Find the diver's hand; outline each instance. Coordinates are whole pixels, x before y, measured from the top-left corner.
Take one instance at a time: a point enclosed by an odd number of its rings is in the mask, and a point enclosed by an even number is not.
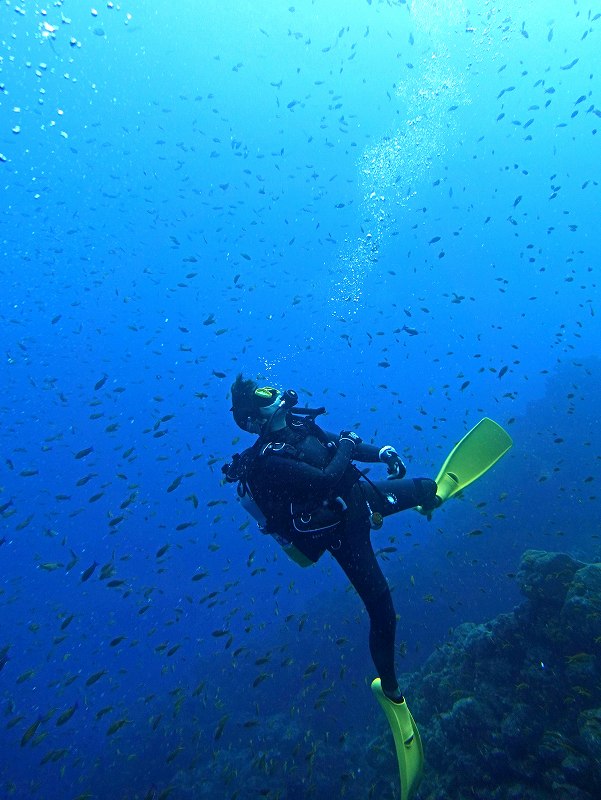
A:
[[[342,431],[339,438],[339,442],[346,440],[351,442],[355,446],[361,444],[362,440],[355,432],[351,431]]]
[[[404,477],[406,473],[406,468],[402,460],[393,446],[387,445],[380,449],[379,454],[379,459],[387,465],[387,471],[390,479],[400,479]]]

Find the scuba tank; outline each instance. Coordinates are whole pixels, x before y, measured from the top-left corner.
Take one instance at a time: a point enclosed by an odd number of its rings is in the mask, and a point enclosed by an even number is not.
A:
[[[237,494],[241,505],[255,520],[262,531],[267,527],[267,521],[265,516],[253,498],[247,486],[240,482],[237,488]]]
[[[298,404],[298,395],[293,389],[287,389],[276,399],[277,407],[268,420],[267,424],[254,445],[240,454],[234,454],[231,464],[224,464],[221,468],[227,482],[238,482],[237,493],[239,502],[245,510],[256,521],[261,532],[270,534],[284,551],[289,558],[302,567],[306,567],[315,563],[290,541],[276,532],[267,530],[268,526],[267,518],[254,499],[247,483],[247,473],[252,463],[268,439],[272,429],[275,416],[280,409],[286,412],[294,420],[308,419],[314,422],[315,418],[325,412],[325,407],[314,408],[295,408]]]
[[[247,487],[239,483],[237,490],[238,497],[241,505],[255,520],[261,532],[270,534],[284,551],[289,558],[302,567],[311,566],[314,562],[306,556],[291,542],[284,537],[275,532],[267,531],[267,522],[266,517],[252,497],[251,493]]]

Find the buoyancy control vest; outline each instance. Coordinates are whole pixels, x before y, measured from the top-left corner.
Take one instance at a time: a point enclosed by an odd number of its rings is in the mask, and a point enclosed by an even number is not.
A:
[[[242,506],[256,520],[260,530],[273,536],[291,559],[303,566],[308,566],[315,561],[304,554],[292,541],[307,537],[323,536],[334,531],[342,520],[347,505],[337,490],[317,497],[310,487],[297,487],[293,485],[277,485],[272,481],[262,480],[262,465],[273,455],[297,460],[314,467],[322,469],[328,465],[336,451],[337,441],[315,423],[313,415],[301,417],[297,414],[288,414],[286,429],[282,430],[282,441],[275,441],[279,432],[269,435],[269,441],[263,441],[261,436],[249,449],[233,456],[231,464],[224,465],[222,469],[228,482],[237,482],[237,494]],[[346,480],[345,484],[354,483],[357,479],[351,469],[352,481]]]

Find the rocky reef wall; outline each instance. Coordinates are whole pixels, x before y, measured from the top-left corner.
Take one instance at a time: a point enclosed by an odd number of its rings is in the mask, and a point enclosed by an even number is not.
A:
[[[516,578],[526,600],[513,611],[485,624],[464,623],[455,630],[451,640],[432,655],[419,672],[411,674],[405,694],[422,733],[427,763],[424,780],[419,793],[420,800],[474,800],[597,800],[601,795],[601,564],[584,564],[565,554],[531,550],[524,552]]]

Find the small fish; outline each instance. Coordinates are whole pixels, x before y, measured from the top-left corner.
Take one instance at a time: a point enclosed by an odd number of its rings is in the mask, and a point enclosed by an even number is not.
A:
[[[61,726],[68,722],[74,714],[78,707],[78,702],[77,702],[69,708],[60,715],[57,720],[56,726]]]
[[[128,724],[129,720],[123,718],[111,724],[107,730],[106,735],[110,736],[119,731],[124,725]]]
[[[81,478],[76,482],[76,486],[82,486],[86,484],[88,482],[95,477],[97,477],[97,473],[91,473]]]
[[[183,745],[179,745],[167,755],[166,759],[166,763],[169,763],[173,761],[184,749]]]
[[[35,722],[30,725],[25,732],[22,737],[20,745],[21,747],[25,747],[30,740],[32,739],[41,723],[41,718],[38,718]]]
[[[149,723],[150,721],[151,729],[155,732],[157,728],[161,721],[163,716],[162,714],[159,714],[155,716],[150,718]]]
[[[561,66],[560,67],[561,70],[568,70],[575,66],[578,62],[580,58],[574,58],[569,64]]]
[[[8,654],[10,647],[8,644],[0,649],[0,671],[2,670],[8,661]]]
[[[229,715],[224,715],[220,720],[216,728],[213,736],[216,741],[220,739],[223,733],[226,724],[229,718]]]
[[[40,762],[41,766],[51,761],[55,763],[65,756],[69,751],[66,747],[65,749],[51,750],[45,755]],[[74,800],[78,800],[75,797]]]
[[[71,614],[62,622],[61,626],[61,630],[65,630],[73,620],[75,615]]]
[[[28,669],[19,675],[15,683],[20,684],[24,682],[35,675],[35,671],[32,669]]]
[[[39,568],[49,572],[56,570],[64,566],[63,562],[45,562],[47,563],[39,564]]]
[[[175,489],[179,487],[184,476],[180,475],[174,479],[167,489],[167,493],[173,492]]]
[[[87,687],[91,686],[101,679],[108,672],[105,670],[101,670],[96,672],[89,677],[86,681],[86,685]]]
[[[27,527],[30,524],[34,517],[33,513],[29,515],[23,520],[15,526],[15,530],[20,531]]]
[[[81,459],[92,453],[94,449],[92,445],[79,451],[75,454],[75,459]]]
[[[196,525],[196,521],[189,521],[178,524],[175,529],[177,531],[182,531],[190,527],[192,527]]]
[[[112,561],[110,561],[103,565],[100,572],[99,576],[100,580],[105,580],[115,574],[115,569],[114,565]]]
[[[98,562],[94,561],[81,575],[80,581],[83,582],[87,581],[91,577],[95,570],[98,565]]]

